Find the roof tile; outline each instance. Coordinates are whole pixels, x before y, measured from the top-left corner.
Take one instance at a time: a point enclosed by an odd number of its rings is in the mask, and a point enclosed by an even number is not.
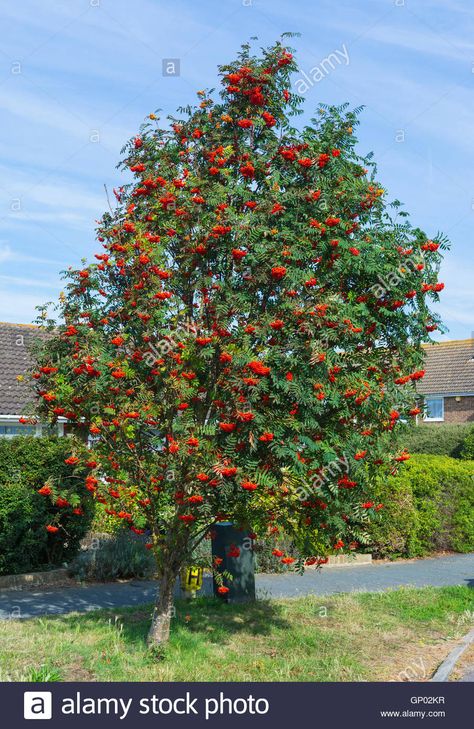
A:
[[[417,389],[421,394],[474,393],[474,339],[467,339],[442,342],[424,346],[425,354],[425,377],[419,381]]]
[[[32,401],[33,395],[31,384],[28,380],[18,381],[17,377],[26,373],[33,363],[30,349],[35,339],[47,337],[48,333],[36,326],[5,323],[0,322],[0,415],[22,415],[26,405]]]

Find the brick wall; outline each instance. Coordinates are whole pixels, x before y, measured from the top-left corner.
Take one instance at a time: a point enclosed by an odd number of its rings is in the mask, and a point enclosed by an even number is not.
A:
[[[456,424],[463,423],[474,422],[474,396],[461,397],[460,402],[456,402],[455,397],[446,397],[444,401],[444,409],[445,417],[444,422]]]

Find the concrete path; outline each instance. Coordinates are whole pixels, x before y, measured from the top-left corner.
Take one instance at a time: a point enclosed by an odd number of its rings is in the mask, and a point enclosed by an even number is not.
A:
[[[289,573],[273,575],[261,574],[256,576],[257,593],[262,597],[294,597],[311,594],[323,595],[341,592],[375,592],[404,585],[425,586],[468,585],[474,588],[474,553],[463,555],[454,555],[410,561],[324,568],[320,571],[309,570],[302,576]],[[19,618],[29,618],[44,615],[64,614],[72,612],[85,612],[100,608],[113,608],[140,605],[154,600],[158,584],[154,582],[131,581],[133,582],[98,584],[60,588],[24,590],[0,590],[0,619]],[[211,591],[211,582],[209,578],[205,581],[204,590],[208,595]]]
[[[430,680],[433,682],[445,682],[449,680],[455,670],[457,665],[462,659],[463,654],[470,648],[474,641],[474,628],[464,636],[442,662]],[[467,674],[467,669],[462,673]]]

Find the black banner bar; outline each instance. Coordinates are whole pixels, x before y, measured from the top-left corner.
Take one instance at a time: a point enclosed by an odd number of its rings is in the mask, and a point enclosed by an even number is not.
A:
[[[18,683],[0,683],[0,726],[5,729],[32,728],[31,721],[40,721],[40,726],[70,728],[147,727],[223,727],[232,729],[249,725],[265,729],[293,729],[294,725],[328,729],[419,726],[457,729],[468,725],[472,710],[472,683],[414,683]]]

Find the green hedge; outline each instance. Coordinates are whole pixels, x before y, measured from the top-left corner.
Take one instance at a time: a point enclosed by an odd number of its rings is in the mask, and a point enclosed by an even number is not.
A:
[[[73,557],[77,551],[80,541],[90,526],[93,503],[84,487],[82,478],[77,479],[77,491],[80,505],[85,512],[84,516],[73,515],[71,507],[61,508],[61,524],[65,527],[56,534],[49,534],[44,527],[53,521],[58,511],[49,497],[36,493],[51,476],[60,479],[71,471],[64,461],[71,453],[71,438],[53,438],[17,437],[12,439],[0,439],[0,575],[21,573],[59,565]]]
[[[401,443],[410,453],[450,456],[454,458],[467,457],[462,455],[466,438],[470,438],[474,440],[473,436],[474,430],[473,426],[469,424],[461,424],[457,425],[451,424],[422,424],[412,427],[407,427],[407,432],[400,435]],[[474,451],[471,457],[474,458]]]
[[[463,443],[461,453],[461,458],[464,459],[474,460],[474,427],[471,428]]]
[[[462,461],[445,456],[415,455],[401,469],[400,474],[377,486],[376,498],[384,504],[379,520],[371,526],[372,550],[377,556],[420,556],[442,550],[462,552],[474,551],[474,461]]]

